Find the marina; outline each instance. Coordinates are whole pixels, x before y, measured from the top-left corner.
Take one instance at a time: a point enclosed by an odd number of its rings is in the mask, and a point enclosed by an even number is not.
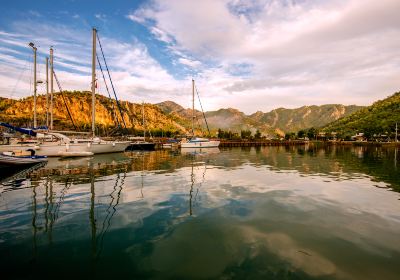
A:
[[[400,276],[400,93],[398,80],[400,60],[400,0],[343,0],[193,1],[138,0],[134,1],[20,1],[4,1],[0,21],[0,278],[8,280],[52,279],[227,280],[258,279],[291,280],[398,280]]]

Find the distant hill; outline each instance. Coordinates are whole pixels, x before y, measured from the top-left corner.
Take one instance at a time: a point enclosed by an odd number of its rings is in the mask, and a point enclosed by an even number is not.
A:
[[[376,134],[385,134],[393,132],[397,121],[400,130],[400,91],[384,99],[377,101],[370,106],[364,108],[352,114],[337,120],[327,125],[323,128],[324,131],[333,132],[337,132],[343,134],[353,134],[357,132],[363,132],[367,137]]]

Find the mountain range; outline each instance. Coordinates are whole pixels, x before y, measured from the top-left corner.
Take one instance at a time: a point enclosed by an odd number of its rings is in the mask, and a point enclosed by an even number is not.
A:
[[[267,112],[258,112],[248,115],[234,108],[227,108],[205,112],[207,123],[213,135],[218,129],[240,132],[241,130],[260,131],[265,135],[271,135],[282,134],[312,127],[323,127],[342,118],[351,117],[354,113],[368,109],[361,106],[351,105],[347,106],[339,104],[330,104],[319,106],[303,106],[299,108],[291,109],[280,108]],[[142,123],[142,107],[145,114],[145,129],[152,131],[168,131],[176,133],[188,133],[191,128],[192,110],[183,107],[172,101],[167,101],[156,104],[137,104],[126,101],[121,101],[120,106],[126,126],[134,131],[142,131],[144,127]],[[54,97],[54,119],[55,129],[74,129],[64,104],[67,103],[75,124],[81,131],[88,131],[91,123],[91,92],[79,91],[70,92],[56,93]],[[7,122],[23,126],[32,126],[33,118],[33,97],[31,96],[20,100],[0,98],[0,121]],[[102,134],[116,126],[116,119],[122,126],[123,123],[114,101],[102,95],[98,95],[96,101],[96,125]],[[37,100],[38,124],[45,125],[45,116],[46,100],[44,95],[39,95]],[[202,111],[195,110],[194,114],[196,122],[195,128],[198,134],[206,129]]]
[[[283,134],[286,132],[295,132],[301,129],[313,127],[320,127],[339,119],[342,117],[347,116],[363,108],[362,106],[351,105],[347,106],[339,104],[330,104],[319,106],[305,106],[294,109],[279,108],[266,113],[259,111],[251,115],[247,115],[240,111],[234,108],[220,109],[216,111],[211,111],[205,112],[206,119],[211,130],[215,130],[219,129],[226,130],[230,130],[234,132],[239,132],[242,130],[249,130],[253,132],[259,130],[264,134],[274,135],[277,134]],[[187,127],[187,121],[191,119],[192,113],[192,109],[186,109],[179,105],[171,101],[168,101],[156,104],[165,114],[174,118],[179,123]],[[203,126],[205,125],[201,111],[195,111],[196,118]]]

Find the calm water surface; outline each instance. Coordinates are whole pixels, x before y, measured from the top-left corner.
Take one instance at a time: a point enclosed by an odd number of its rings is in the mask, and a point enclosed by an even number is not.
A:
[[[105,155],[71,160],[50,159],[47,165],[19,178],[3,179],[0,189],[0,259],[1,275],[12,279],[173,279],[400,279],[400,194],[399,156],[394,149],[355,147],[267,147],[243,149],[238,148],[202,151],[162,151]]]

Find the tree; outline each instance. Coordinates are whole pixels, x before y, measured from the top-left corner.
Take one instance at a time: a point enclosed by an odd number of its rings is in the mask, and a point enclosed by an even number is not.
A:
[[[306,134],[307,133],[303,130],[299,130],[297,134],[297,137],[300,138],[304,138]]]
[[[310,139],[315,139],[318,132],[317,131],[314,127],[311,127],[307,132],[307,137]]]
[[[250,138],[252,133],[251,132],[250,130],[241,130],[241,134],[240,135],[242,139],[248,139]]]
[[[285,139],[288,140],[294,140],[296,136],[297,135],[293,132],[290,132],[285,134]]]
[[[255,138],[256,139],[260,139],[261,137],[261,133],[257,128],[257,130],[254,136]]]

